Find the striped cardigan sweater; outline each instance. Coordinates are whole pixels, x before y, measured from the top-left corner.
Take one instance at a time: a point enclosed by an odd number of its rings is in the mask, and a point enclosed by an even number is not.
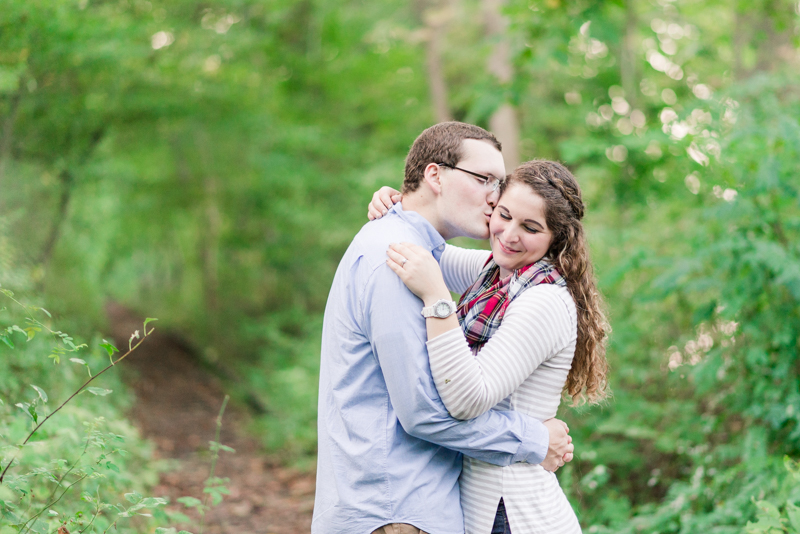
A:
[[[499,329],[477,354],[472,353],[460,329],[454,329],[427,342],[432,374],[442,400],[452,416],[458,419],[471,419],[489,410],[516,410],[543,421],[555,416],[575,351],[577,332],[576,306],[566,288],[542,283],[528,289],[511,302]],[[580,533],[579,523],[555,476],[538,465],[519,463],[502,468],[464,456],[460,480],[461,498],[467,534],[490,534],[499,499],[503,499],[513,534],[564,534]],[[474,281],[488,258],[488,251],[463,249],[447,245],[440,263],[447,287],[462,294]]]

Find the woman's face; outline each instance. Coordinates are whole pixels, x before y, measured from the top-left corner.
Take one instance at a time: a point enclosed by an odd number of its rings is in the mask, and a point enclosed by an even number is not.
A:
[[[517,269],[540,260],[548,251],[552,238],[552,234],[545,222],[545,201],[527,185],[518,183],[511,183],[501,197],[491,217],[489,227],[491,248],[496,262],[500,268],[501,276],[505,276]]]

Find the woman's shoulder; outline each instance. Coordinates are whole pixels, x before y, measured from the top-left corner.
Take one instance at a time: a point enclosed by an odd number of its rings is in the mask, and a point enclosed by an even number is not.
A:
[[[447,257],[448,260],[461,261],[467,262],[474,261],[478,261],[485,263],[488,259],[491,253],[489,250],[477,249],[469,249],[456,246],[448,243],[445,247],[443,258]]]
[[[577,313],[574,300],[566,286],[551,284],[537,284],[520,293],[509,305],[509,312],[525,312],[526,308],[531,313],[540,313],[543,308],[547,309],[549,317],[566,321],[571,324],[577,324]]]

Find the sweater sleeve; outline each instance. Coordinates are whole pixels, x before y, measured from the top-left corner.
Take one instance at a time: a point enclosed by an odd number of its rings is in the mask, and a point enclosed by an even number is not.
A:
[[[516,390],[518,386],[530,376],[537,367],[563,349],[576,334],[576,322],[573,314],[563,299],[563,288],[547,285],[539,285],[526,290],[509,305],[501,325],[477,355],[473,355],[461,329],[454,329],[427,342],[430,365],[435,384],[443,402],[452,416],[458,419],[471,419],[489,410]]]
[[[447,244],[440,260],[440,265],[445,283],[449,290],[458,293],[463,293],[473,284],[490,255],[490,251],[473,249],[466,249]]]

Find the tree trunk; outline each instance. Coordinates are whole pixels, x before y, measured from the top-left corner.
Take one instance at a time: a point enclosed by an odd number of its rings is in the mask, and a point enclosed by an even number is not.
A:
[[[22,93],[22,84],[20,81],[20,86],[16,92],[10,97],[9,107],[9,111],[3,122],[2,129],[0,133],[0,183],[3,182],[7,162],[10,157],[12,144],[14,126],[18,115]]]
[[[434,115],[436,122],[443,122],[453,120],[448,101],[446,81],[444,75],[442,56],[442,43],[443,31],[452,18],[452,10],[448,4],[437,0],[420,0],[414,4],[419,17],[425,26],[424,33],[427,75]]]
[[[483,7],[486,20],[487,36],[496,42],[495,48],[489,58],[488,69],[503,86],[510,83],[513,76],[510,45],[507,35],[508,22],[501,12],[506,0],[483,0]],[[494,112],[489,121],[489,127],[503,146],[503,153],[507,172],[511,171],[520,164],[519,144],[520,130],[516,109],[509,102],[505,102]]]
[[[74,182],[74,177],[69,170],[64,170],[59,173],[58,177],[61,185],[61,189],[57,211],[50,228],[49,234],[39,259],[45,271],[46,271],[62,229],[63,224],[66,219]]]
[[[621,79],[626,98],[632,108],[636,108],[638,99],[636,68],[636,47],[635,38],[637,27],[637,18],[634,4],[634,0],[626,0],[626,26],[621,55]]]
[[[219,318],[220,314],[219,291],[219,241],[222,217],[218,202],[219,188],[210,157],[212,144],[206,132],[201,132],[197,139],[197,146],[203,160],[203,167],[209,171],[203,181],[204,192],[203,223],[203,229],[200,239],[200,253],[202,265],[204,300],[209,319],[209,330],[212,347],[218,348],[219,344]]]
[[[73,172],[69,169],[64,169],[58,174],[61,185],[61,189],[57,211],[52,223],[47,239],[39,259],[45,272],[56,246],[62,230],[65,221],[67,217],[68,209],[75,182],[75,178]],[[96,147],[102,139],[104,134],[103,128],[93,131],[89,138],[89,142],[83,153],[79,156],[75,166],[77,167],[84,164],[91,156]]]

